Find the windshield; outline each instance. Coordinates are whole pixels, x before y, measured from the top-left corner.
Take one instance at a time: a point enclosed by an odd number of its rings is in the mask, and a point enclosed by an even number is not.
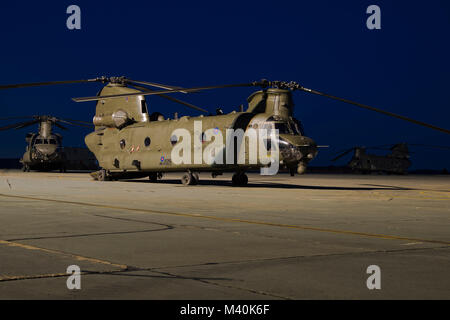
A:
[[[289,126],[285,123],[275,123],[275,129],[277,129],[279,130],[279,134],[292,134],[292,131]]]
[[[293,128],[295,134],[304,136],[304,132],[303,127],[300,121],[294,118],[292,122],[291,123],[291,128]]]

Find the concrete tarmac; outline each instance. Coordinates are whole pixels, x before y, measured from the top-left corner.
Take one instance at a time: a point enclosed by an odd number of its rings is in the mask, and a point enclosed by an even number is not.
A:
[[[17,171],[0,171],[0,299],[363,299],[450,299],[450,176],[375,176],[309,174],[293,177],[283,174],[272,177],[250,174],[248,187],[231,187],[231,174],[212,179],[208,174],[200,174],[201,185],[185,187],[179,181],[180,174],[170,174],[157,183],[151,183],[146,179],[112,182],[93,181],[87,173],[24,173]],[[81,290],[68,290],[66,268],[75,264],[81,268]],[[368,266],[379,266],[381,289],[367,289]]]

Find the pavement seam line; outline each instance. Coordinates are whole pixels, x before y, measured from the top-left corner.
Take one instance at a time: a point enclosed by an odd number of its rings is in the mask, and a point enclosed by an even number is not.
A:
[[[30,197],[26,196],[10,195],[0,194],[0,196],[4,197],[25,199],[29,200],[44,201],[77,205],[109,209],[130,211],[153,214],[161,214],[194,218],[230,222],[235,222],[258,225],[262,225],[294,229],[313,231],[340,234],[351,235],[370,238],[374,238],[392,240],[415,241],[429,243],[441,244],[446,245],[450,245],[449,241],[413,238],[392,235],[376,234],[345,230],[339,230],[323,228],[283,224],[262,221],[231,218],[217,217],[198,214],[180,213],[145,209],[133,208],[91,203],[53,199]]]
[[[104,260],[98,259],[96,258],[86,257],[58,250],[43,248],[11,241],[0,240],[0,245],[4,245],[12,247],[18,247],[24,249],[31,250],[35,250],[47,253],[61,255],[69,257],[79,261],[87,261],[92,263],[108,265],[116,267],[125,270],[129,269],[127,265],[118,264]]]
[[[228,288],[245,291],[257,294],[262,295],[288,300],[292,300],[292,298],[281,296],[267,292],[249,288],[245,288],[241,287],[222,284],[215,282],[207,280],[205,280],[197,278],[187,277],[180,275],[163,271],[151,270],[151,272],[159,273],[165,275],[169,275],[178,278],[187,279],[204,283],[221,287]]]

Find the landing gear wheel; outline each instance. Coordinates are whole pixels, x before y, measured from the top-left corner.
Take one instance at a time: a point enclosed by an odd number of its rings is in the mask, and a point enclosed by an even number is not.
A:
[[[244,173],[235,173],[232,178],[232,182],[233,186],[246,186],[248,183],[248,176]]]
[[[158,173],[150,173],[149,178],[150,182],[154,183],[157,182],[158,178]]]
[[[239,185],[243,186],[246,186],[248,183],[248,176],[244,173],[241,174],[240,182],[241,184]]]
[[[24,165],[22,169],[23,172],[30,172],[30,167],[28,165]]]
[[[195,183],[193,184],[198,184],[199,182],[199,174],[197,172],[193,172],[195,173],[192,173],[194,180],[195,178]]]
[[[183,175],[181,179],[182,184],[186,186],[188,185],[192,185],[196,184],[197,181],[192,173],[189,172],[184,174]]]
[[[237,186],[238,184],[238,174],[234,174],[232,177],[232,184],[233,186]]]
[[[98,181],[110,181],[110,178],[106,170],[105,169],[101,169],[98,174]]]

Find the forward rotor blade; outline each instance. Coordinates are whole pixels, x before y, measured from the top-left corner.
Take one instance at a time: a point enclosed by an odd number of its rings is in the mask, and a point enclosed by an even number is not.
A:
[[[79,80],[59,81],[42,82],[28,83],[16,84],[0,85],[0,89],[22,88],[26,87],[45,86],[51,85],[68,84],[82,83],[103,81],[102,80],[102,78],[94,78],[96,79]]]
[[[186,93],[199,91],[204,90],[218,89],[222,88],[245,87],[260,86],[264,87],[267,86],[267,82],[251,82],[253,83],[233,84],[221,85],[189,88],[170,90],[158,91],[148,92],[144,92],[125,94],[89,97],[75,98],[71,99],[76,102],[80,102],[95,101],[106,99],[123,97],[136,96],[143,95],[141,96],[152,95],[157,95],[169,93],[186,92]]]
[[[379,113],[406,121],[429,128],[449,134],[450,134],[450,130],[442,128],[420,121],[416,120],[400,115],[390,112],[359,103],[346,99],[338,97],[321,92],[303,87],[299,87],[298,90],[300,90],[318,95],[326,97],[331,99],[336,100],[362,108],[373,111]]]
[[[57,118],[57,120],[61,121],[65,121],[66,123],[73,124],[81,124],[91,126],[93,126],[93,124],[92,122],[88,122],[79,120],[63,118]]]
[[[0,118],[0,120],[9,120],[24,119],[31,119],[34,117],[32,116],[19,116],[17,117],[10,117]]]
[[[208,113],[208,111],[206,110],[189,103],[164,94],[157,95],[168,100],[181,104],[193,109],[206,113]],[[135,85],[132,85],[135,87],[141,90],[152,92],[154,91],[147,88]]]
[[[0,126],[0,131],[11,129],[18,129],[26,127],[34,124],[39,123],[39,120],[31,120],[33,121],[22,122],[9,125],[1,127]]]
[[[53,120],[53,124],[54,122],[56,126],[58,121],[66,124],[77,126],[88,127],[93,127],[93,125],[92,123],[82,122],[81,123],[73,122],[71,121],[58,118],[54,118]]]

